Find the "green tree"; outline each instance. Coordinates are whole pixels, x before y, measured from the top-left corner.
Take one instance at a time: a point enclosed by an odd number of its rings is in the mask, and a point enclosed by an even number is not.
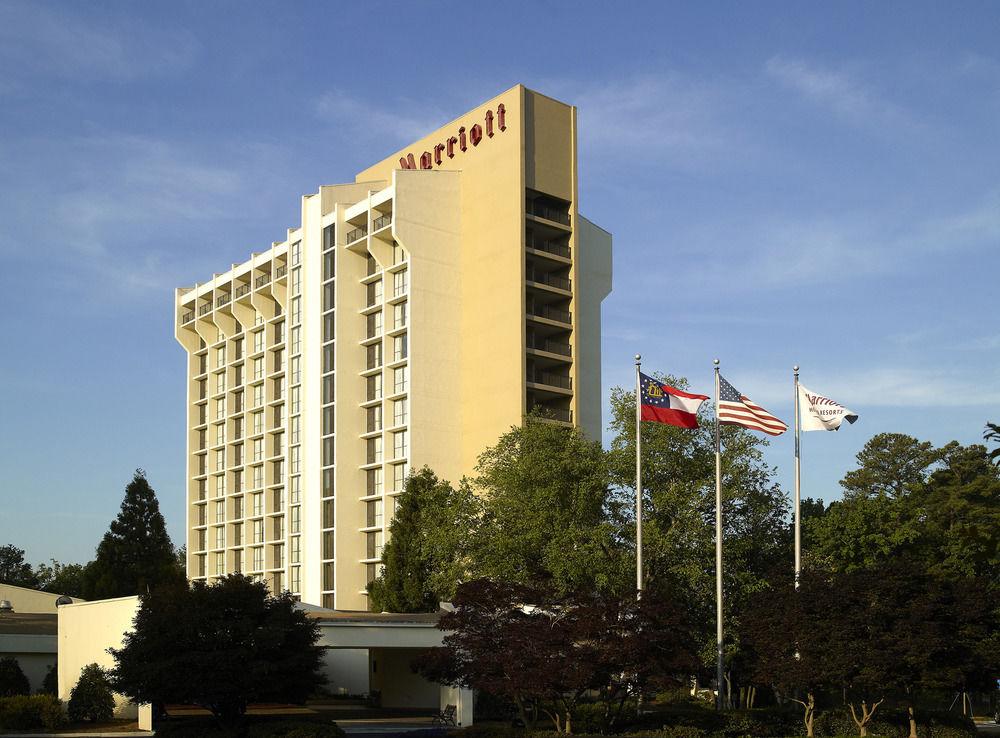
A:
[[[67,709],[69,719],[74,722],[85,721],[95,722],[110,720],[113,716],[115,703],[107,675],[103,669],[95,662],[84,667],[77,683],[71,691]]]
[[[133,478],[126,488],[120,512],[98,546],[96,558],[85,568],[83,585],[85,599],[102,599],[140,594],[161,583],[182,580],[185,574],[178,567],[174,551],[155,493],[142,470],[136,470]]]
[[[24,561],[25,551],[11,544],[0,547],[0,582],[23,587],[34,588],[39,583],[30,565]]]
[[[84,589],[84,576],[85,566],[78,564],[63,564],[52,558],[49,564],[39,564],[35,569],[35,575],[38,581],[38,587],[47,592],[82,598]]]
[[[30,684],[27,678],[24,674],[17,660],[12,657],[4,657],[0,659],[0,697],[8,697],[20,695],[26,695],[30,693]]]
[[[440,480],[428,467],[408,475],[403,492],[399,497],[389,530],[389,539],[383,550],[383,569],[379,577],[369,584],[370,604],[374,611],[409,612],[432,612],[437,610],[439,601],[450,600],[467,564],[465,557],[466,541],[477,520],[478,500],[464,481],[456,490],[448,481]]]
[[[192,584],[167,584],[141,596],[133,631],[126,635],[121,649],[111,649],[116,665],[110,674],[113,689],[136,702],[196,704],[210,710],[224,726],[239,724],[250,702],[302,703],[325,679],[320,670],[324,647],[316,645],[320,634],[318,624],[297,607],[291,593],[269,596],[266,585],[238,574],[224,577],[210,585],[198,580]]]
[[[471,576],[532,585],[544,585],[561,592],[579,589],[605,589],[621,584],[620,561],[613,528],[604,514],[609,498],[607,467],[600,443],[587,439],[579,429],[557,425],[530,415],[522,426],[512,428],[480,456],[474,486],[481,495],[482,516],[474,532],[469,531]]]

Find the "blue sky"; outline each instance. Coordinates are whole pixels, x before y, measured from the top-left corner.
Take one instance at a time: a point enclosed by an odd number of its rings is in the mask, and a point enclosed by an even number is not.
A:
[[[49,3],[0,1],[0,251],[4,260],[0,378],[8,396],[0,413],[0,540],[26,548],[30,560],[87,561],[116,511],[133,468],[144,467],[158,492],[175,542],[183,542],[184,354],[172,337],[172,292],[271,244],[298,222],[299,197],[323,184],[352,180],[356,171],[517,82],[579,106],[580,210],[615,235],[615,290],[604,305],[604,399],[613,385],[632,382],[632,354],[642,352],[645,368],[688,376],[694,389],[710,392],[715,355],[733,386],[790,422],[792,364],[802,364],[802,382],[860,412],[860,423],[841,432],[803,436],[803,494],[831,499],[864,442],[878,431],[902,431],[936,443],[977,441],[987,420],[1000,420],[1000,326],[996,285],[1000,263],[1000,6],[994,3],[561,3]],[[783,484],[791,488],[791,438],[786,433],[768,451]]]

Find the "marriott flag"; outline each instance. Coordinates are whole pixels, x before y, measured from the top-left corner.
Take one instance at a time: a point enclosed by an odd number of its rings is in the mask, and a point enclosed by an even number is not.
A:
[[[799,384],[798,389],[801,412],[801,430],[806,431],[824,430],[831,431],[838,431],[844,419],[852,424],[857,421],[859,416],[835,401],[817,394]]]

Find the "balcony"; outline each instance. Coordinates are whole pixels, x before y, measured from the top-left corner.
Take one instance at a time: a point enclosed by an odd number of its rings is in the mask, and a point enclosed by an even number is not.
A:
[[[254,282],[255,288],[260,288],[264,286],[270,282],[271,277],[268,273],[256,278]]]
[[[527,345],[529,349],[539,350],[564,356],[572,356],[572,348],[570,343],[563,342],[538,338],[532,339],[529,338]]]
[[[560,388],[568,390],[572,390],[572,381],[571,377],[538,370],[528,373],[527,377],[527,381],[537,384]]]
[[[367,226],[361,226],[348,231],[346,238],[347,244],[350,244],[367,236],[368,232]]]
[[[572,320],[572,316],[569,311],[563,310],[546,305],[535,305],[528,308],[528,314],[535,317],[561,322],[566,324],[570,324]]]
[[[378,230],[391,224],[392,220],[392,214],[387,214],[376,218],[373,222],[373,229]]]
[[[558,256],[567,259],[571,258],[571,252],[568,245],[561,244],[554,241],[544,239],[529,232],[526,239],[526,247]]]
[[[233,296],[237,299],[242,297],[249,293],[251,288],[249,284],[244,284],[237,287]]]
[[[529,268],[526,274],[526,278],[530,281],[567,291],[572,291],[572,284],[571,280],[567,278],[559,277],[552,273],[539,272]]]
[[[554,208],[535,202],[530,202],[527,206],[527,210],[528,214],[568,226],[570,225],[570,217],[568,212]]]

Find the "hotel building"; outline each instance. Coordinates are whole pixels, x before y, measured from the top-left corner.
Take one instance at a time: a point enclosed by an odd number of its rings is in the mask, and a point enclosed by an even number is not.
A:
[[[611,236],[578,213],[575,109],[518,85],[358,174],[354,183],[328,186],[302,198],[301,222],[281,241],[201,283],[176,290],[176,337],[187,353],[187,575],[197,580],[240,571],[265,579],[274,591],[288,589],[308,602],[338,609],[367,609],[366,585],[377,573],[383,542],[408,469],[426,466],[452,482],[472,473],[479,454],[537,405],[553,422],[579,426],[595,440],[601,433],[600,307],[611,286]]]

